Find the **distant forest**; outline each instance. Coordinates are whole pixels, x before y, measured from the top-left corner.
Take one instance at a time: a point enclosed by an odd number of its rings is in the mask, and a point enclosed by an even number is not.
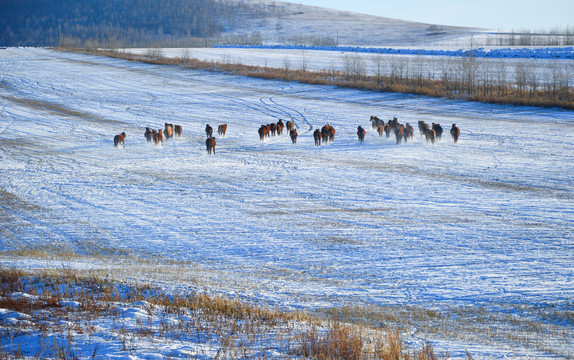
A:
[[[237,2],[212,0],[0,0],[0,46],[75,46],[80,47],[103,46],[117,47],[122,46],[150,46],[154,44],[166,46],[176,46],[189,45],[201,38],[216,36],[224,29],[239,21],[247,6]]]

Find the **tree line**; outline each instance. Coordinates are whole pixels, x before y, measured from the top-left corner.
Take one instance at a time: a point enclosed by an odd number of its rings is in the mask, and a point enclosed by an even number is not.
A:
[[[0,0],[0,46],[64,46],[89,47],[93,44],[112,47],[131,46],[149,46],[153,44],[184,46],[198,39],[219,35],[222,30],[241,21],[242,8],[248,9],[248,5],[227,0],[67,0]]]

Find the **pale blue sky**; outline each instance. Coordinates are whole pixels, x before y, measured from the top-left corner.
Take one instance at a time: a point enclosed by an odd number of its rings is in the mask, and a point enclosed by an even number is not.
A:
[[[337,9],[433,24],[477,27],[498,30],[551,30],[558,27],[564,29],[568,26],[574,27],[574,0],[547,0],[543,1],[527,0],[433,0],[395,0],[391,1],[371,0],[287,0],[290,2]]]

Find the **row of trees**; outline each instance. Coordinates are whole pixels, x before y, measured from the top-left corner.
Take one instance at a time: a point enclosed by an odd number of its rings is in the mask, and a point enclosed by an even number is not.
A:
[[[370,88],[374,87],[391,91],[400,89],[404,92],[427,95],[466,98],[483,101],[565,106],[570,107],[574,106],[574,93],[568,75],[574,72],[574,67],[571,62],[557,61],[546,63],[542,67],[533,61],[510,62],[503,59],[480,59],[470,56],[458,58],[446,57],[429,63],[429,59],[419,56],[414,58],[395,56],[374,56],[370,62],[358,55],[344,55],[341,75],[346,82]]]
[[[570,46],[574,45],[574,29],[568,26],[564,29],[543,30],[535,31],[529,30],[513,31],[506,33],[501,33],[488,37],[485,45],[490,46]]]

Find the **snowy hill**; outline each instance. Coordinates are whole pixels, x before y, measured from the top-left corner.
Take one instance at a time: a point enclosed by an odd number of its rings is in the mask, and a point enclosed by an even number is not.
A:
[[[250,40],[254,42],[260,41],[264,43],[282,43],[316,45],[334,45],[381,46],[427,44],[447,39],[466,37],[477,29],[420,23],[331,9],[270,0],[242,1],[242,4],[250,4],[240,18],[245,19],[222,34],[232,41]]]

